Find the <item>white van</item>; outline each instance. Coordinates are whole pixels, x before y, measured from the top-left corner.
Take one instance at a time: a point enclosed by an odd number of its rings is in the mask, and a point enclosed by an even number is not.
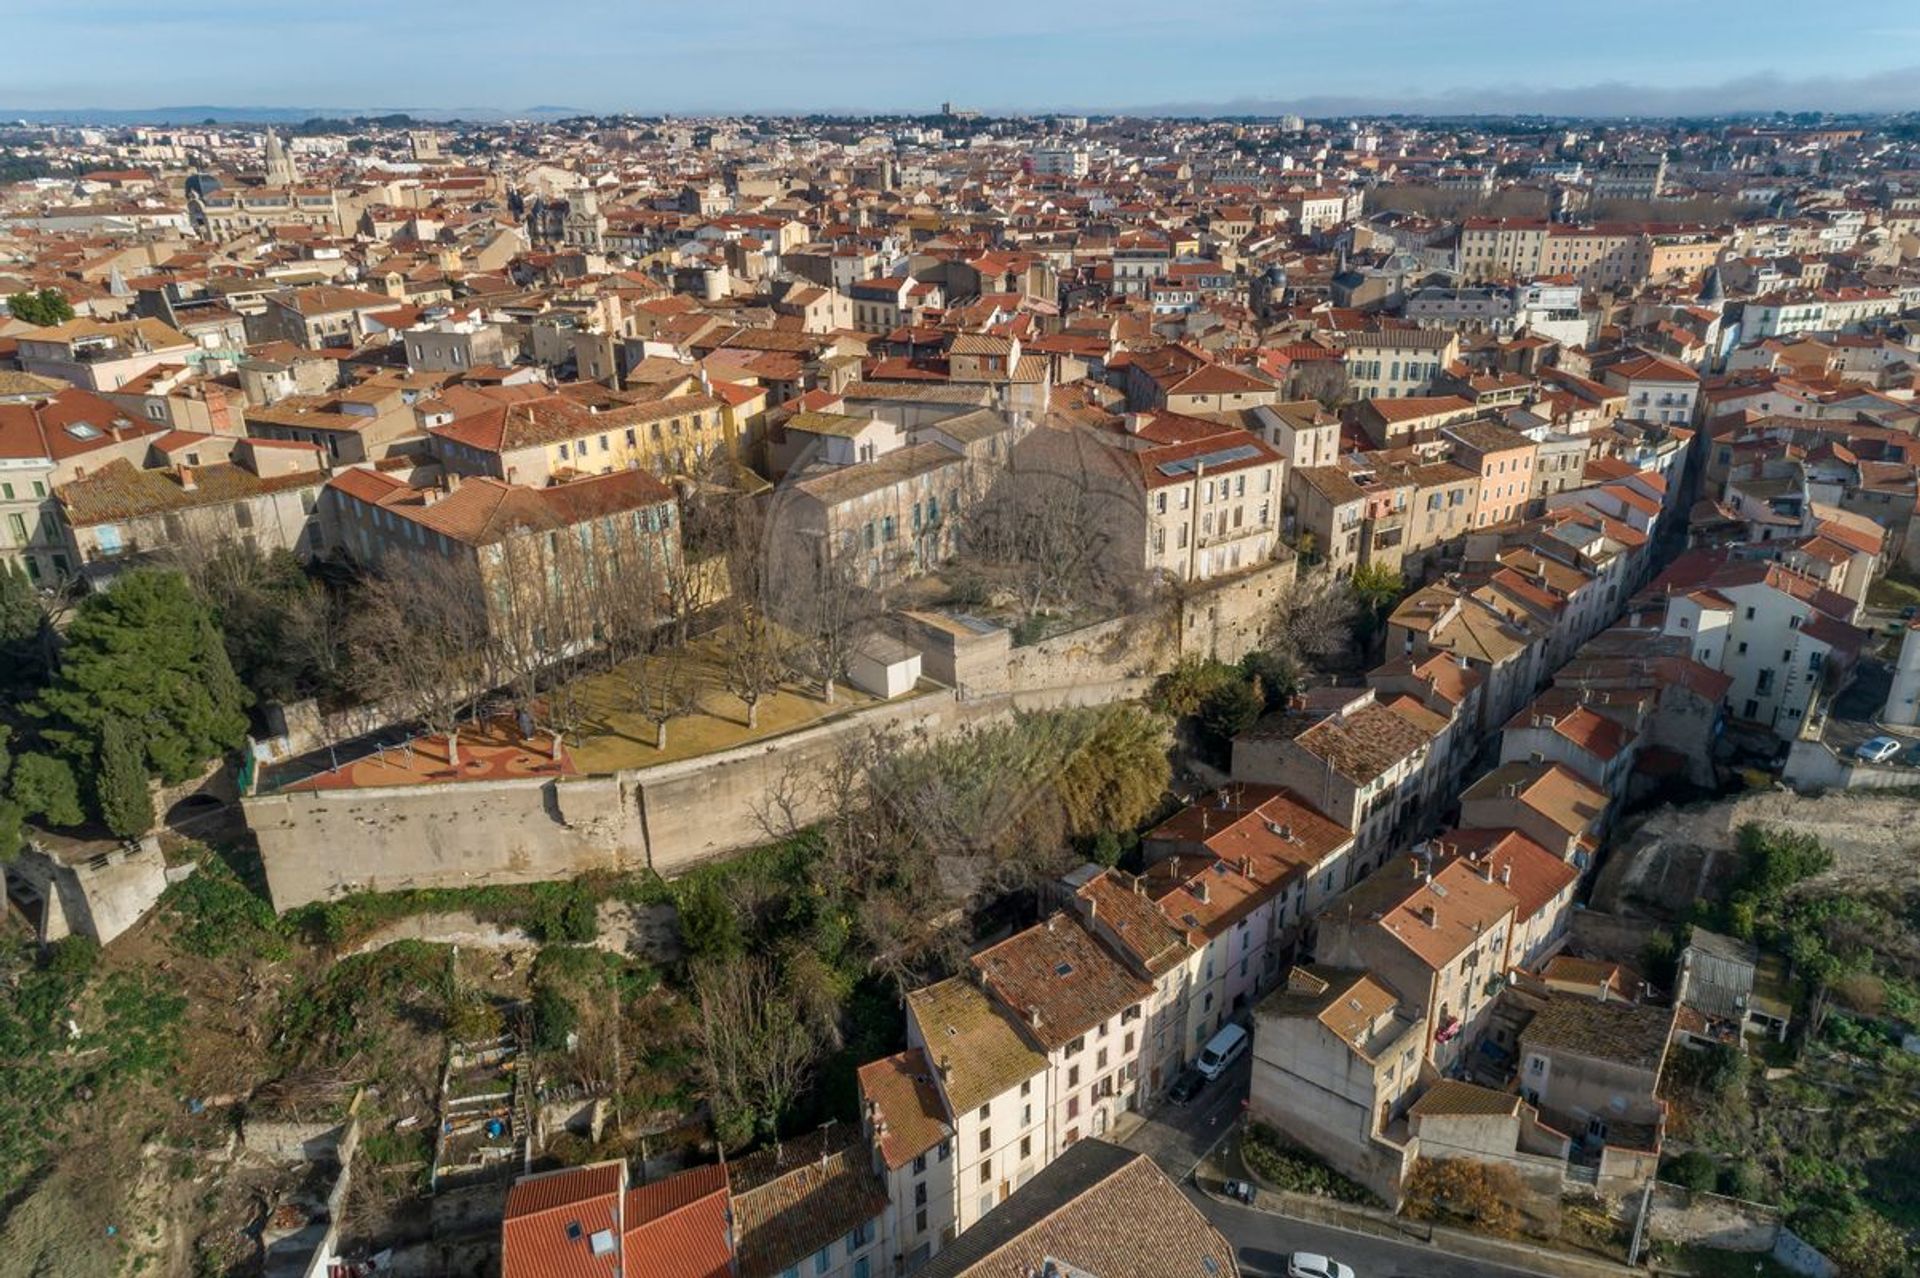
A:
[[[1207,1043],[1197,1061],[1197,1069],[1202,1076],[1210,1081],[1216,1078],[1246,1049],[1249,1039],[1247,1031],[1237,1024],[1228,1024],[1214,1035]]]

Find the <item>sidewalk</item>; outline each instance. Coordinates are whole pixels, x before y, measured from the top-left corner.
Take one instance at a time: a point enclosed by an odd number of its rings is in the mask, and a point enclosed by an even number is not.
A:
[[[1533,1243],[1498,1239],[1464,1230],[1409,1220],[1384,1209],[1356,1206],[1328,1198],[1271,1188],[1246,1168],[1238,1153],[1238,1129],[1205,1156],[1192,1174],[1197,1188],[1211,1197],[1230,1203],[1220,1192],[1224,1180],[1244,1180],[1256,1186],[1252,1209],[1403,1243],[1423,1244],[1457,1257],[1570,1278],[1645,1278],[1646,1270]]]

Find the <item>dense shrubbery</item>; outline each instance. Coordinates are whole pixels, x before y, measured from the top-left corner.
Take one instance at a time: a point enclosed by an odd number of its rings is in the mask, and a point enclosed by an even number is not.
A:
[[[168,888],[161,898],[161,909],[173,922],[173,942],[181,951],[214,960],[235,954],[273,959],[287,955],[286,926],[265,898],[245,883],[224,860],[202,849],[193,874]]]
[[[1525,1195],[1517,1174],[1508,1166],[1469,1159],[1420,1159],[1404,1185],[1403,1212],[1411,1219],[1466,1225],[1497,1236],[1512,1237],[1520,1232],[1522,1221],[1517,1205]]]
[[[1296,687],[1296,673],[1290,661],[1270,653],[1256,650],[1235,666],[1200,656],[1186,658],[1157,680],[1148,701],[1154,709],[1180,720],[1186,726],[1197,749],[1207,761],[1223,767],[1229,762],[1233,738],[1254,725],[1265,713],[1283,706]]]
[[[1248,1126],[1241,1143],[1242,1158],[1253,1173],[1275,1187],[1293,1192],[1315,1194],[1358,1205],[1383,1206],[1381,1200],[1368,1189],[1335,1171],[1311,1153],[1289,1144],[1271,1127],[1256,1123]]]

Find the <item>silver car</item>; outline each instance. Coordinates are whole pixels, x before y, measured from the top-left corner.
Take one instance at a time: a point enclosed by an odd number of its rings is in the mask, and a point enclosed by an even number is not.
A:
[[[1289,1256],[1287,1264],[1287,1278],[1355,1278],[1354,1271],[1348,1266],[1321,1254],[1305,1252],[1295,1252]]]

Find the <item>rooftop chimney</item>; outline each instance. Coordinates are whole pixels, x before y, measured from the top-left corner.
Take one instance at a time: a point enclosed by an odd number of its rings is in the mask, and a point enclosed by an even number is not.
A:
[[[1420,916],[1424,924],[1430,928],[1437,928],[1437,917],[1435,909],[1431,904],[1420,906]]]
[[[1511,876],[1511,865],[1510,863],[1501,867],[1499,875],[1499,881],[1504,886],[1510,884]]]
[[[177,476],[181,489],[186,492],[197,491],[197,478],[193,467],[186,465],[180,465],[177,469]]]

